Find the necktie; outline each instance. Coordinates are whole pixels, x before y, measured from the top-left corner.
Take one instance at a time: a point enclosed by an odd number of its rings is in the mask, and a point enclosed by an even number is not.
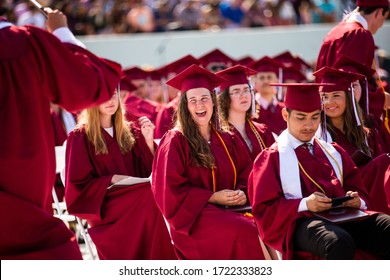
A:
[[[310,143],[303,143],[301,146],[308,150],[312,155],[313,153],[313,145]]]

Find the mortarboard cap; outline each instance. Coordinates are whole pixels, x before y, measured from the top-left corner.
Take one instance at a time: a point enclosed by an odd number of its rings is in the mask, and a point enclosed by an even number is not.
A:
[[[127,78],[129,78],[130,80],[141,79],[139,80],[144,79],[146,80],[148,76],[148,72],[136,66],[133,67],[124,69],[123,71]]]
[[[361,7],[382,7],[389,6],[389,1],[387,0],[357,0],[356,2],[356,6]]]
[[[136,90],[137,88],[126,76],[122,78],[120,82],[120,88],[121,90],[125,90],[131,92]]]
[[[246,66],[250,63],[254,62],[255,60],[250,56],[245,56],[237,60],[236,61],[236,65],[241,65]]]
[[[313,76],[317,77],[321,77],[321,83],[328,83],[332,85],[325,85],[320,87],[319,89],[321,92],[344,91],[351,87],[351,83],[357,80],[364,78],[364,75],[354,72],[350,72],[337,69],[325,66],[313,73]]]
[[[301,82],[305,80],[306,80],[306,76],[296,67],[293,65],[288,67],[283,67],[283,82],[291,81],[292,80],[296,82]]]
[[[191,55],[187,55],[185,56],[180,58],[168,64],[167,64],[159,69],[162,74],[166,77],[170,77],[168,75],[172,73],[177,74],[183,71],[190,66],[194,64],[200,65],[200,61]]]
[[[295,61],[296,63],[296,58],[288,51],[286,51],[273,57],[273,59],[277,60],[278,61],[283,64],[283,65],[288,67],[289,66],[294,65]]]
[[[321,98],[319,92],[319,86],[324,85],[321,83],[274,83],[269,85],[278,86],[286,86],[287,88],[285,96],[284,104],[286,108],[290,109],[304,112],[309,113],[317,110],[321,110]]]
[[[209,71],[195,64],[194,64],[189,67],[171,79],[166,82],[166,84],[171,86],[179,90],[183,93],[191,89],[196,88],[205,88],[212,92],[214,88],[220,85],[221,83],[226,81],[225,79],[220,77]]]
[[[375,70],[370,67],[365,65],[360,62],[355,60],[348,56],[344,55],[342,55],[336,62],[333,66],[332,68],[341,69],[345,71],[354,72],[356,72],[360,74],[363,74],[365,77],[370,78],[374,75],[375,71]]]
[[[213,72],[216,72],[220,70],[227,68],[236,64],[236,61],[220,50],[219,49],[215,49],[205,54],[198,58],[199,61],[202,66],[208,69]]]
[[[154,69],[153,70],[149,70],[145,71],[146,77],[147,79],[155,81],[160,81],[162,77],[162,75],[161,71]]]
[[[237,65],[232,67],[231,67],[215,73],[218,76],[226,79],[227,81],[222,83],[220,86],[220,90],[222,91],[227,88],[233,85],[240,84],[249,84],[248,77],[257,73],[256,71],[247,67],[241,65]]]
[[[248,67],[258,72],[272,72],[279,76],[279,69],[280,69],[284,66],[280,62],[267,56],[265,56],[260,59],[249,64]]]

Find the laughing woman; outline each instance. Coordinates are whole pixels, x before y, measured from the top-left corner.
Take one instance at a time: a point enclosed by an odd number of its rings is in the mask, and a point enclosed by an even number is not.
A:
[[[219,86],[221,93],[218,95],[219,113],[221,124],[224,129],[231,131],[243,142],[245,147],[253,161],[260,152],[267,147],[271,146],[276,141],[271,131],[266,125],[252,121],[251,119],[255,113],[255,105],[254,96],[247,77],[255,74],[258,72],[243,66],[237,65],[218,72],[215,74],[228,80]]]
[[[110,100],[98,106],[87,109],[82,113],[78,126],[69,134],[66,149],[65,186],[65,198],[69,212],[74,215],[86,220],[91,227],[89,231],[91,237],[96,246],[100,259],[109,259],[113,260],[126,259],[176,259],[165,222],[154,201],[149,182],[132,185],[111,186],[119,181],[130,176],[146,178],[150,176],[153,158],[156,146],[153,140],[154,125],[145,117],[140,118],[140,130],[128,125],[124,120],[118,94],[114,94]]]
[[[171,232],[171,236],[179,259],[203,260],[250,259],[264,259],[258,236],[258,231],[252,219],[240,213],[225,211],[225,207],[244,205],[247,201],[246,190],[247,180],[252,164],[241,141],[236,141],[231,133],[219,131],[216,127],[217,111],[216,97],[213,89],[225,80],[197,65],[193,65],[188,68],[166,83],[182,91],[178,107],[177,114],[178,125],[164,135],[157,150],[153,164],[152,181],[152,188],[157,204],[168,222]]]

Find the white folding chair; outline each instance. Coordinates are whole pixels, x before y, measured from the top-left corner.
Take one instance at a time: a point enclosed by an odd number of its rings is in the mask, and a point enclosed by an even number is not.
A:
[[[272,248],[265,244],[259,236],[259,239],[262,250],[266,260],[282,260],[282,256],[280,252]]]
[[[66,203],[61,201],[60,203],[55,190],[53,186],[52,194],[54,203],[53,202],[53,207],[58,213],[54,215],[59,218],[65,222],[69,226],[69,222],[76,222],[76,232],[75,234],[78,241],[80,234],[84,241],[89,257],[93,260],[97,259],[96,248],[88,232],[88,224],[84,221],[78,217],[71,215],[67,212]],[[60,174],[61,180],[65,187],[64,173],[65,165],[65,151],[66,147],[64,146],[55,146],[56,160],[56,173]]]

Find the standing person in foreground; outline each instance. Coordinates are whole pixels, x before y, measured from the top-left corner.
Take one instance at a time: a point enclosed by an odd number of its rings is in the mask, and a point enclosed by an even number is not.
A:
[[[287,128],[279,137],[274,145],[263,151],[255,161],[248,183],[248,194],[252,207],[252,212],[259,229],[261,239],[269,246],[281,252],[284,259],[292,259],[297,251],[307,252],[318,258],[329,259],[353,259],[355,255],[355,250],[360,249],[368,252],[379,258],[390,259],[390,216],[385,214],[371,213],[363,220],[355,221],[348,221],[338,224],[332,223],[317,217],[313,213],[322,212],[332,208],[332,198],[340,196],[349,196],[353,198],[341,204],[345,207],[361,209],[369,209],[368,198],[363,186],[359,171],[347,153],[335,143],[329,144],[314,137],[320,123],[321,102],[317,84],[290,84],[287,89],[285,101],[286,108],[282,110],[283,117],[287,123]]]
[[[353,59],[368,67],[377,69],[380,66],[375,64],[374,56],[376,48],[373,35],[383,26],[385,20],[389,14],[389,0],[356,0],[357,8],[346,16],[343,20],[328,33],[324,39],[319,52],[316,65],[316,71],[325,66],[334,67],[335,63],[344,55],[348,55]],[[370,89],[369,98],[369,111],[379,116],[383,115],[383,110],[387,110],[390,103],[390,95],[382,89],[375,86]]]
[[[69,111],[76,111],[96,103],[103,102],[110,98],[120,78],[120,66],[108,63],[82,48],[73,44],[63,43],[49,32],[32,26],[16,27],[5,21],[0,20],[0,124],[4,132],[0,134],[0,215],[2,219],[2,229],[0,233],[0,259],[82,259],[75,236],[60,219],[54,218],[51,204],[52,198],[52,190],[55,179],[55,156],[53,132],[50,117],[50,102],[57,103]],[[46,23],[49,31],[68,42],[76,40],[67,27],[66,17],[60,12],[46,8],[48,19]]]
[[[148,178],[152,170],[152,163],[156,145],[153,140],[154,125],[145,116],[139,119],[140,129],[136,129],[135,125],[128,125],[124,119],[122,107],[117,92],[110,100],[96,107],[90,108],[83,111],[77,128],[69,135],[66,148],[65,183],[65,197],[69,213],[87,220],[90,226],[89,233],[97,248],[99,259],[117,260],[122,259],[176,259],[168,231],[164,220],[154,200],[151,190],[149,181],[132,185],[128,184],[115,186],[117,182],[130,176],[144,178]]]
[[[252,259],[264,259],[258,236],[257,228],[252,218],[236,212],[226,211],[228,207],[244,205],[247,201],[246,188],[248,175],[252,164],[241,141],[235,139],[230,133],[221,131],[216,128],[217,122],[217,103],[214,88],[225,80],[206,70],[196,65],[192,65],[166,83],[182,91],[179,102],[177,116],[178,122],[176,127],[168,131],[162,139],[157,150],[153,164],[152,181],[152,188],[157,204],[169,224],[172,239],[179,259],[201,260]]]

